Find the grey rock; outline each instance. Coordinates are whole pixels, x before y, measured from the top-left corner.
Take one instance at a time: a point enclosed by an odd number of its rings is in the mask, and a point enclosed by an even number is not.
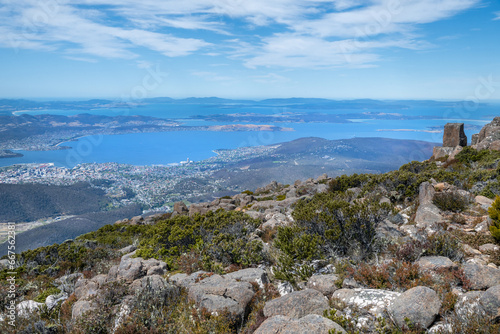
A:
[[[329,274],[327,275],[315,275],[309,278],[307,282],[307,288],[316,290],[320,292],[324,295],[328,297],[332,295],[338,288],[335,283],[339,278],[339,276],[334,274]]]
[[[420,258],[417,262],[417,263],[423,271],[424,270],[430,270],[445,269],[449,270],[458,268],[458,266],[452,261],[449,258],[441,256],[425,256]]]
[[[340,300],[348,307],[352,309],[356,308],[371,315],[376,318],[381,317],[388,306],[397,298],[402,294],[396,292],[377,289],[367,289],[357,288],[355,289],[342,289],[338,290],[332,295],[332,299]]]
[[[151,259],[145,260],[141,258],[133,258],[136,252],[133,252],[122,256],[119,266],[116,269],[110,270],[107,277],[114,278],[119,281],[124,281],[128,283],[132,283],[133,281],[146,275],[160,274],[163,275],[167,267],[166,263],[155,259]]]
[[[199,271],[189,275],[182,273],[176,274],[168,278],[170,279],[167,280],[177,286],[186,288],[190,285],[193,284],[200,279],[200,275],[201,276],[209,273],[205,271]]]
[[[476,150],[488,149],[497,149],[498,147],[497,143],[500,138],[500,117],[496,117],[488,124],[487,124],[482,128],[477,137]]]
[[[68,294],[64,292],[59,293],[61,294],[55,295],[50,295],[46,298],[45,303],[48,309],[48,310],[52,310],[58,303],[63,301],[67,299],[68,298]]]
[[[173,212],[180,215],[185,214],[186,214],[190,211],[184,202],[175,202],[174,205]]]
[[[479,135],[480,134],[473,134],[471,138],[471,146],[476,145],[478,141]]]
[[[96,295],[98,291],[99,287],[98,283],[95,282],[90,280],[85,279],[81,279],[75,284],[75,288],[74,292],[75,296],[78,300],[89,298],[88,297]]]
[[[91,302],[85,299],[81,299],[81,300],[76,301],[72,308],[72,319],[77,319],[77,318],[94,309]]]
[[[32,300],[27,300],[21,302],[16,305],[17,315],[20,317],[28,317],[35,312],[37,312],[43,304],[44,303],[39,303]]]
[[[482,207],[483,209],[488,210],[488,209],[492,204],[493,202],[494,201],[484,196],[479,195],[474,198],[475,203],[476,203]]]
[[[479,302],[483,308],[485,312],[489,317],[493,317],[497,321],[500,317],[500,285],[496,285],[486,290],[482,295],[479,300]]]
[[[479,251],[483,253],[492,252],[498,251],[500,248],[499,246],[494,244],[488,243],[489,244],[484,244],[479,247]]]
[[[344,289],[351,289],[360,288],[360,286],[357,281],[353,278],[347,278],[343,280],[342,287]]]
[[[394,224],[387,219],[378,224],[376,231],[378,238],[385,239],[397,239],[403,237],[403,233],[399,231],[397,225]]]
[[[467,323],[471,317],[478,315],[484,315],[484,310],[482,306],[479,301],[481,297],[484,293],[483,291],[470,291],[457,297],[457,301],[454,308],[456,314],[458,318],[461,323]]]
[[[58,284],[58,288],[63,292],[68,293],[66,294],[70,295],[74,292],[76,283],[79,279],[83,278],[83,274],[81,273],[72,273],[74,274],[65,275],[55,280],[56,284]]]
[[[388,309],[389,313],[397,324],[397,325],[401,327],[406,324],[405,318],[408,318],[412,324],[419,325],[427,329],[434,321],[439,312],[441,306],[441,302],[436,292],[428,287],[418,286],[404,292],[391,303]]]
[[[258,284],[261,289],[269,282],[268,276],[264,269],[258,268],[248,268],[234,272],[224,275],[225,278],[232,279],[239,281],[248,282],[254,282]]]
[[[297,320],[286,316],[277,315],[266,319],[254,333],[259,334],[281,333],[284,334],[328,334],[332,329],[337,333],[346,333],[346,331],[339,325],[331,320],[318,315],[309,315]]]
[[[447,123],[444,128],[443,141],[443,146],[446,147],[467,146],[467,138],[464,131],[464,123]]]
[[[196,214],[202,214],[200,215],[206,214],[209,210],[209,204],[207,203],[201,203],[197,204],[191,204],[189,208],[189,216],[192,216]]]
[[[265,304],[263,312],[266,317],[271,317],[277,315],[282,315],[294,318],[301,318],[310,314],[315,314],[322,315],[324,311],[329,308],[328,300],[321,292],[311,289],[305,289],[305,290],[293,292],[286,295],[270,301]]]
[[[284,281],[286,282],[283,282],[279,283],[277,288],[279,293],[280,293],[280,296],[283,296],[293,292],[294,290],[293,286],[288,282]]]
[[[169,283],[162,277],[158,275],[154,275],[150,276],[146,276],[133,282],[130,286],[130,291],[134,291],[136,295],[141,294],[147,293],[152,295],[153,294],[157,296],[165,297],[172,294],[179,293],[180,289],[174,285]]]
[[[226,309],[232,314],[238,317],[244,315],[247,306],[255,293],[250,283],[246,282],[240,282],[233,279],[223,277],[219,275],[214,275],[200,281],[200,282],[189,285],[188,290],[188,298],[196,303],[200,308],[204,307],[213,314],[221,312]]]
[[[426,181],[426,182],[421,183],[419,187],[419,201],[420,205],[432,204],[433,202],[434,197],[435,193],[435,189],[433,185],[430,183]]]
[[[130,246],[127,246],[119,250],[120,253],[123,254],[127,254],[132,252],[136,250],[137,248],[137,247],[133,245],[128,245]]]
[[[466,263],[463,267],[464,273],[467,279],[470,281],[472,290],[481,290],[490,288],[496,285],[500,285],[500,269],[496,269],[489,266],[482,265],[473,263]]]

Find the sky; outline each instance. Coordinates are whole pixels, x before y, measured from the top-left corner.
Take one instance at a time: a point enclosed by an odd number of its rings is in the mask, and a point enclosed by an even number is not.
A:
[[[129,100],[165,96],[176,98],[217,96],[228,98],[317,97],[337,99],[371,98],[382,99],[493,100],[500,100],[500,1],[494,0],[168,0],[0,0],[0,98],[76,99],[105,98]]]

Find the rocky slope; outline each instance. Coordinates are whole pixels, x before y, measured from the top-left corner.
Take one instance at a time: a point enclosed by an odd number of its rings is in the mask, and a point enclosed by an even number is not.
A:
[[[474,145],[490,142],[487,150],[478,151],[470,147],[460,147],[454,156],[433,156],[430,161],[409,163],[396,171],[383,174],[363,174],[330,178],[326,175],[288,185],[275,182],[256,190],[187,207],[180,201],[172,214],[144,219],[140,217],[125,220],[63,243],[26,252],[18,256],[17,333],[358,333],[498,333],[500,326],[500,243],[490,234],[489,226],[495,223],[487,211],[500,191],[500,153],[493,144],[497,132],[486,129]],[[12,331],[8,324],[8,284],[2,279],[2,332]],[[455,135],[459,144],[464,144],[459,133]],[[0,274],[7,277],[8,268]]]

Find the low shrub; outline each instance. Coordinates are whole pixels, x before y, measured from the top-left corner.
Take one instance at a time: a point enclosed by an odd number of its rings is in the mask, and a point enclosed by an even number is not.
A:
[[[436,193],[434,197],[433,202],[437,207],[443,211],[460,212],[464,211],[467,207],[469,203],[468,199],[461,195],[456,192],[439,192],[441,193]]]
[[[500,241],[500,196],[497,196],[491,207],[488,210],[489,216],[492,220],[492,224],[489,228],[491,235],[495,240],[498,244]]]

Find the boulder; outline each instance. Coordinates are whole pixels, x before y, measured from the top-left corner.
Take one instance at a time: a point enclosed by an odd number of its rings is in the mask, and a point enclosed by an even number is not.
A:
[[[253,334],[268,334],[272,333],[295,334],[329,334],[332,329],[334,333],[346,333],[346,331],[339,325],[331,320],[315,314],[312,314],[299,319],[295,319],[285,316],[278,315],[269,318],[261,324],[261,325]]]
[[[496,117],[488,124],[487,124],[482,128],[477,137],[476,148],[477,150],[488,149],[497,149],[498,145],[497,143],[500,139],[500,117]]]
[[[500,285],[496,285],[488,289],[483,293],[479,299],[479,302],[483,308],[487,316],[491,317],[495,319],[495,321],[500,320]]]
[[[16,307],[17,313],[18,316],[23,317],[27,317],[33,313],[39,310],[43,303],[36,302],[32,300],[21,301]]]
[[[137,247],[133,245],[130,245],[120,249],[119,251],[122,255],[130,253],[136,250],[137,248]]]
[[[58,286],[57,286],[61,291],[66,293],[70,295],[74,292],[76,283],[79,279],[83,279],[83,274],[79,273],[72,273],[74,274],[65,275],[61,277],[56,279],[55,281]]]
[[[446,147],[467,146],[467,138],[464,131],[464,123],[447,123],[444,128],[443,141],[443,146]]]
[[[399,231],[398,227],[386,218],[385,220],[379,223],[376,228],[377,237],[383,239],[397,239],[403,237],[403,233]]]
[[[111,268],[108,274],[108,280],[114,280],[123,281],[127,283],[131,283],[137,279],[147,275],[163,275],[167,267],[166,263],[155,259],[151,259],[145,260],[141,258],[133,258],[135,251],[133,252],[122,256],[120,264],[116,267]]]
[[[441,212],[437,206],[433,204],[434,194],[435,196],[435,190],[433,186],[428,182],[422,182],[419,187],[419,206],[416,213],[415,220],[416,226],[419,228],[425,228],[434,225],[434,224],[442,221],[443,219],[441,215]]]
[[[488,209],[492,204],[493,202],[494,201],[484,196],[479,195],[474,198],[475,202],[476,203],[482,207],[483,209],[488,210]]]
[[[76,283],[74,292],[75,296],[78,300],[85,299],[91,296],[93,296],[97,294],[99,288],[99,284],[94,281],[89,280],[85,279],[81,279]]]
[[[202,275],[205,275],[209,273],[205,271],[198,271],[189,275],[182,273],[176,274],[168,278],[169,282],[179,287],[183,287],[186,288],[190,285],[195,283],[199,280]]]
[[[494,252],[500,250],[500,247],[497,245],[489,243],[485,244],[484,244],[479,247],[479,251],[483,253]]]
[[[218,314],[225,310],[238,317],[245,315],[247,305],[251,300],[255,293],[251,284],[247,282],[243,282],[217,275],[213,275],[196,283],[189,285],[188,290],[188,298],[196,303],[199,308],[204,308],[209,312],[213,314]]]
[[[292,292],[276,299],[267,302],[263,310],[265,317],[271,317],[277,315],[282,315],[294,318],[301,318],[310,314],[315,314],[322,315],[324,311],[329,308],[328,299],[319,291],[311,289],[304,289],[306,290]]]
[[[492,267],[479,264],[471,263],[466,263],[463,267],[464,272],[465,276],[470,282],[470,288],[473,290],[482,290],[490,288],[496,285],[500,285],[500,269],[492,268]]]
[[[478,140],[479,134],[473,134],[471,137],[471,146],[473,146],[477,144]]]
[[[237,281],[249,282],[254,282],[258,284],[261,289],[263,289],[265,285],[269,283],[268,275],[263,269],[259,268],[249,268],[237,271],[223,275],[227,279],[233,279]]]
[[[361,312],[367,313],[375,318],[383,316],[383,314],[387,307],[397,298],[401,295],[401,293],[377,289],[369,289],[357,288],[355,289],[342,289],[338,290],[332,295],[332,299],[341,300],[348,308],[364,310]]]
[[[413,324],[428,328],[434,321],[439,312],[441,306],[441,302],[436,292],[428,287],[418,286],[404,292],[391,303],[388,309],[389,313],[398,326],[402,327],[402,326],[406,325],[406,317]]]
[[[49,311],[53,309],[58,303],[63,301],[67,299],[68,298],[68,294],[64,292],[62,292],[56,295],[50,295],[46,298],[45,303]]]
[[[338,288],[335,283],[339,278],[339,276],[334,274],[330,274],[326,275],[315,275],[309,278],[307,284],[307,288],[316,290],[320,292],[324,295],[330,297]]]
[[[174,208],[173,212],[174,212],[179,215],[187,214],[189,211],[188,207],[183,203],[185,202],[175,202],[174,204]]]
[[[137,293],[142,293],[145,291],[149,291],[159,295],[167,295],[169,292],[178,291],[179,289],[173,285],[168,283],[164,278],[158,275],[152,275],[150,276],[146,276],[140,279],[134,281],[130,286],[130,291],[133,291]]]
[[[452,261],[449,258],[441,256],[425,256],[420,258],[417,262],[417,263],[423,271],[424,270],[430,270],[445,269],[449,270],[454,269],[459,267]]]
[[[454,308],[456,314],[459,320],[463,323],[467,323],[471,317],[484,315],[484,310],[482,306],[479,301],[481,297],[484,293],[483,291],[470,291],[457,297],[457,301]]]
[[[79,317],[83,315],[87,312],[93,310],[94,306],[93,308],[91,301],[84,299],[82,299],[77,301],[73,304],[72,311],[72,319],[76,319]]]
[[[455,147],[447,147],[435,146],[433,149],[433,153],[432,158],[435,160],[441,159],[446,157],[450,157],[452,156],[455,149]]]
[[[209,205],[208,203],[201,203],[197,204],[191,204],[189,208],[189,216],[192,216],[196,214],[201,214],[201,215],[205,214],[210,210]]]

